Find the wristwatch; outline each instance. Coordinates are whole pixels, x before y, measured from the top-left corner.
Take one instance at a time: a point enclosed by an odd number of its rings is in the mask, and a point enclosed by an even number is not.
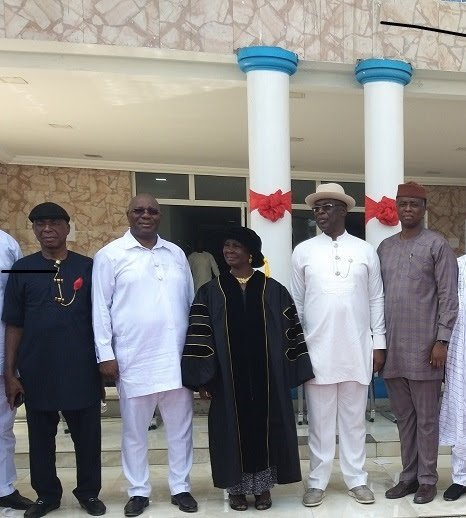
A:
[[[437,340],[437,342],[439,342],[446,346],[448,346],[449,342],[445,340]]]

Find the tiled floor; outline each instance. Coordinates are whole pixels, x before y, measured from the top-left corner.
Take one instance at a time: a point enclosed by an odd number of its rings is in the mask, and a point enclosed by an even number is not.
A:
[[[275,487],[272,492],[273,506],[263,516],[271,518],[327,518],[368,517],[375,518],[396,517],[400,518],[417,517],[466,517],[466,496],[455,502],[445,502],[441,495],[450,483],[450,456],[443,450],[444,454],[439,456],[439,494],[431,504],[417,505],[412,502],[412,496],[397,500],[386,500],[383,493],[397,480],[400,469],[396,426],[378,414],[374,423],[368,423],[368,433],[375,439],[375,443],[368,444],[368,456],[366,467],[369,473],[369,484],[376,496],[376,503],[369,505],[358,504],[348,495],[336,460],[334,464],[334,473],[328,487],[323,504],[316,508],[305,508],[301,503],[303,483]],[[258,516],[252,504],[248,511],[239,513],[230,509],[222,491],[212,487],[209,464],[206,452],[207,443],[206,418],[196,417],[194,425],[194,439],[196,451],[196,461],[191,474],[194,495],[199,503],[199,511],[195,516],[213,518],[223,514],[244,518]],[[126,485],[118,459],[120,436],[119,420],[104,420],[103,425],[105,467],[103,471],[103,485],[101,496],[107,506],[107,517],[123,517],[123,507],[127,500]],[[167,485],[167,467],[164,463],[165,432],[162,427],[150,433],[151,457],[163,464],[150,466],[153,489],[151,504],[142,515],[147,518],[165,518],[187,516],[170,503],[170,497]],[[49,514],[52,518],[88,516],[79,506],[71,493],[75,483],[75,469],[61,466],[58,473],[65,489],[61,508]],[[34,498],[34,493],[30,486],[29,473],[27,467],[27,440],[24,423],[20,421],[15,426],[18,444],[17,463],[25,466],[18,469],[18,490],[27,496]],[[72,465],[71,439],[60,430],[57,443],[63,465]],[[0,509],[0,516],[20,517],[23,512]],[[308,470],[308,460],[302,460],[302,472],[305,477]],[[300,436],[306,436],[306,426],[302,426],[297,429]],[[377,453],[385,450],[389,452],[382,456]],[[300,446],[304,457],[306,446]]]
[[[305,508],[301,503],[303,488],[301,483],[284,486],[278,486],[272,491],[273,505],[264,516],[271,518],[328,518],[365,517],[369,518],[402,517],[439,517],[466,516],[466,496],[456,502],[445,502],[440,495],[450,482],[449,456],[440,456],[439,470],[440,475],[439,494],[431,504],[417,505],[412,502],[412,496],[394,501],[384,499],[384,492],[396,478],[400,469],[400,459],[387,457],[367,460],[366,467],[369,473],[369,484],[376,496],[376,503],[369,505],[362,505],[355,502],[346,492],[337,463],[322,506],[315,508]],[[214,518],[222,514],[237,516],[237,512],[231,510],[224,498],[223,491],[212,487],[208,463],[194,464],[192,472],[193,494],[199,502],[199,511],[196,516]],[[169,492],[167,486],[167,466],[151,466],[151,478],[153,485],[153,492],[150,506],[142,515],[147,518],[169,518],[182,515],[187,516],[169,503]],[[127,500],[126,490],[126,482],[119,467],[109,467],[103,469],[103,487],[101,496],[108,508],[107,517],[123,517],[123,507]],[[50,517],[85,517],[85,513],[79,506],[71,493],[75,482],[75,474],[73,468],[62,468],[58,471],[64,487],[64,493],[61,509],[50,513]],[[28,470],[21,469],[17,486],[21,493],[33,498],[33,492],[30,487]],[[257,516],[258,512],[251,505],[251,509],[238,515],[243,518]],[[5,516],[18,517],[23,515],[18,511],[3,511]],[[303,475],[307,470],[307,461],[302,461]]]

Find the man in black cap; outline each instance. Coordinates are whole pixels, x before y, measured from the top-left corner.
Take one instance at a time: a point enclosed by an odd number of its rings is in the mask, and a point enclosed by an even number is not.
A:
[[[77,486],[73,492],[82,507],[91,515],[97,516],[106,513],[106,506],[97,498],[101,487],[101,444],[100,411],[101,383],[95,356],[91,311],[91,259],[68,250],[66,240],[70,230],[68,212],[58,205],[47,201],[34,207],[29,216],[34,233],[42,250],[19,260],[14,264],[6,286],[3,314],[2,318],[6,325],[5,344],[5,390],[11,409],[25,401],[28,427],[31,483],[38,496],[37,500],[25,513],[25,517],[38,518],[59,507],[63,488],[56,474],[55,455],[55,439],[60,410],[66,419],[75,447],[77,471]]]

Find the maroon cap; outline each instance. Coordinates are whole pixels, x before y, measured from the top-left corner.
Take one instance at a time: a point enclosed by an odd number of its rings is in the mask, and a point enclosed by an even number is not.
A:
[[[396,197],[402,197],[419,198],[427,200],[427,190],[421,185],[415,182],[410,181],[406,183],[398,185],[398,189]]]

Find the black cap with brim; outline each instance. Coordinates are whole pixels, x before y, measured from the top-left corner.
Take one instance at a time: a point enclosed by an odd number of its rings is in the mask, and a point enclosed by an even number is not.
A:
[[[28,218],[32,222],[37,220],[52,219],[62,219],[69,223],[70,217],[65,209],[57,204],[50,202],[46,202],[38,205],[33,208],[30,213]]]
[[[229,239],[232,239],[237,241],[246,247],[252,256],[252,261],[251,266],[254,268],[261,268],[264,264],[264,257],[261,251],[262,242],[259,236],[253,230],[246,227],[232,227],[227,230],[223,238],[223,242]]]

